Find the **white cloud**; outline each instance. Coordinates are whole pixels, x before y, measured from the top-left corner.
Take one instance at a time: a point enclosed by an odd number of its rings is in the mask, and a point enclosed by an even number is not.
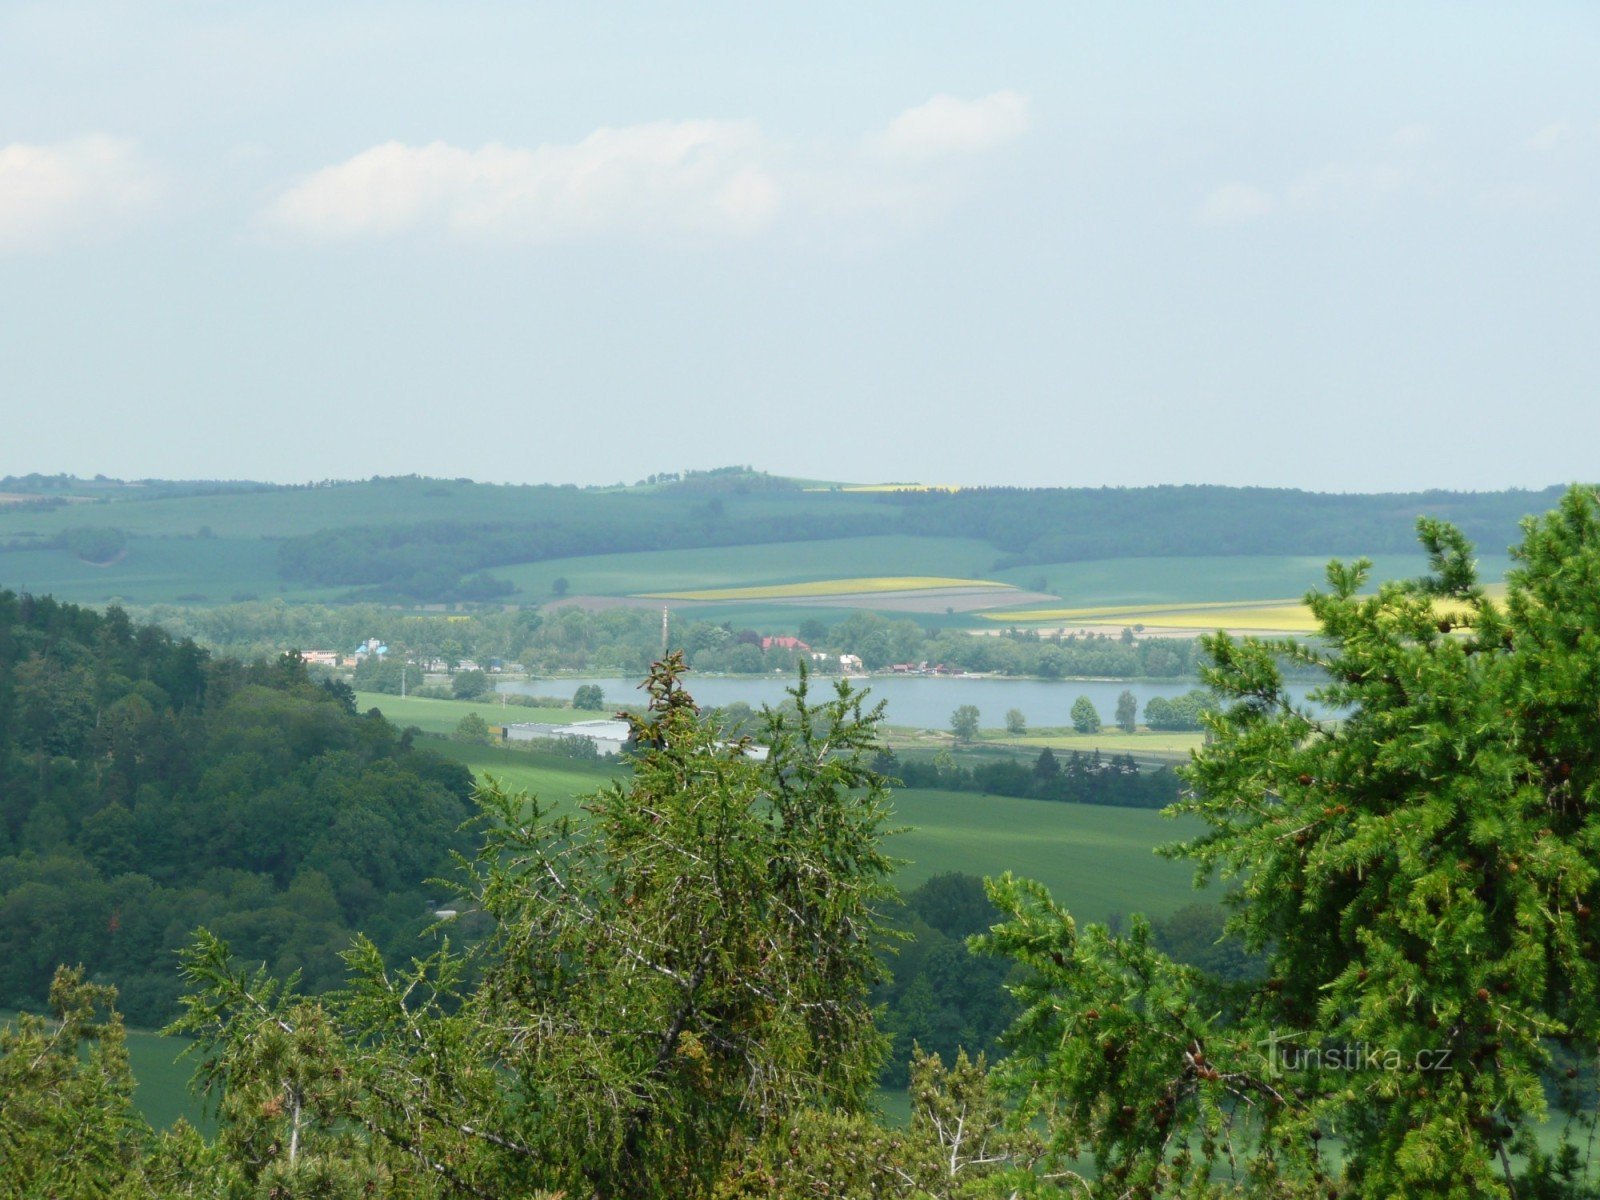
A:
[[[686,234],[736,236],[760,232],[786,209],[825,218],[891,210],[900,215],[936,210],[961,190],[958,179],[917,170],[930,159],[972,154],[1018,137],[1027,124],[1027,100],[1012,91],[968,101],[942,95],[903,113],[867,143],[876,155],[864,159],[851,147],[815,147],[806,155],[763,134],[753,122],[718,120],[667,121],[597,130],[576,143],[548,143],[528,148],[491,144],[473,150],[439,142],[418,146],[389,141],[310,174],[279,197],[266,213],[269,223],[304,235],[329,239],[390,236],[424,229],[482,241],[540,244],[607,237],[679,237]]]
[[[0,147],[0,252],[45,249],[71,234],[97,234],[148,214],[160,194],[160,186],[153,171],[142,162],[132,142],[97,134],[54,144],[11,143]]]
[[[780,185],[763,161],[767,149],[753,123],[685,120],[600,129],[574,144],[545,144],[530,149],[491,144],[472,151],[440,142],[414,147],[391,141],[316,172],[283,195],[268,213],[273,222],[300,232],[328,238],[389,235],[424,227],[442,228],[460,236],[537,243],[600,235],[699,232],[739,234],[758,230],[771,219],[782,201]]]
[[[1537,131],[1528,139],[1527,144],[1531,149],[1542,152],[1552,151],[1569,139],[1572,133],[1571,127],[1565,121],[1556,121],[1546,125]]]
[[[1278,206],[1276,199],[1263,189],[1243,183],[1229,183],[1214,190],[1202,205],[1198,213],[1198,220],[1208,224],[1235,224],[1262,218],[1274,212]]]
[[[869,149],[888,158],[922,161],[986,151],[1020,138],[1030,124],[1030,101],[1015,91],[1003,90],[971,101],[942,93],[894,118],[883,131],[868,138]]]

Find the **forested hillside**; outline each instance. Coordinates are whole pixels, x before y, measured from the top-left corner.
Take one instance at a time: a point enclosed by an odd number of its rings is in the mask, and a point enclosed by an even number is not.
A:
[[[117,608],[103,614],[49,600],[0,591],[0,1008],[40,1004],[59,962],[82,962],[93,977],[117,984],[129,1018],[148,1025],[171,1017],[180,983],[174,953],[202,923],[278,973],[299,970],[313,991],[336,983],[343,971],[338,956],[358,928],[386,949],[406,946],[429,919],[424,881],[444,869],[470,810],[471,777],[464,768],[419,749],[378,714],[359,715],[348,689],[314,683],[294,656],[248,664],[219,659],[154,627],[137,627]]]

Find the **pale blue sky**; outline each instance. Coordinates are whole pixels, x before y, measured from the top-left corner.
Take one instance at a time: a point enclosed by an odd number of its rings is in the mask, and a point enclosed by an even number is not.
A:
[[[1600,8],[1592,4],[1227,5],[647,4],[16,3],[0,4],[0,470],[301,480],[415,472],[514,481],[603,482],[737,461],[810,477],[1074,485],[1210,482],[1350,489],[1532,486],[1593,476],[1600,377]]]

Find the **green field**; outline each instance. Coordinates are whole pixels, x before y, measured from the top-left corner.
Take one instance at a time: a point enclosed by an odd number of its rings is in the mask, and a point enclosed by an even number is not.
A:
[[[357,707],[364,711],[376,707],[398,727],[415,726],[431,736],[422,745],[469,767],[476,776],[492,776],[508,790],[532,792],[545,802],[564,805],[592,793],[623,771],[615,759],[593,763],[534,753],[514,746],[465,744],[447,740],[464,714],[476,712],[491,724],[507,721],[550,723],[569,723],[605,715],[570,709],[531,708],[484,703],[426,699],[357,692]]]
[[[102,567],[86,563],[64,550],[0,550],[0,586],[53,595],[62,600],[98,605],[113,600],[135,605],[166,603],[226,604],[243,597],[305,601],[329,600],[349,589],[320,589],[285,583],[277,576],[275,544],[257,538],[133,538],[121,558]]]
[[[1030,589],[1043,581],[1043,590],[1063,597],[1063,607],[1256,601],[1302,596],[1308,589],[1325,586],[1325,569],[1330,556],[1256,556],[1196,557],[1133,558],[1030,565],[991,573],[990,577]],[[1373,555],[1373,581],[1412,577],[1426,570],[1426,560],[1420,555]],[[1483,554],[1478,559],[1484,581],[1501,579],[1511,560],[1504,554]]]
[[[496,568],[494,574],[515,584],[522,596],[535,601],[551,599],[554,580],[565,577],[572,595],[628,596],[651,592],[794,584],[820,579],[899,574],[981,577],[994,562],[998,552],[988,543],[972,539],[880,536],[782,543],[575,557]]]
[[[1187,828],[1148,810],[1063,804],[1029,799],[901,788],[895,792],[896,826],[911,827],[891,841],[892,854],[906,861],[897,883],[907,889],[940,872],[957,871],[983,875],[1010,869],[1042,880],[1073,910],[1097,920],[1114,911],[1166,914],[1190,900],[1190,868],[1155,857],[1152,847],[1181,837]],[[500,746],[477,746],[429,738],[428,747],[470,767],[476,775],[491,774],[509,789],[530,791],[549,803],[564,804],[591,793],[622,772],[616,764],[577,762]],[[400,708],[399,697],[361,694],[361,706],[377,705],[393,720],[444,734],[455,727],[450,715],[471,707],[447,701],[405,701],[408,710],[444,711],[445,716],[417,719]],[[1099,737],[1101,746],[1134,751],[1186,750],[1198,734],[1119,734]],[[1037,740],[1019,739],[1017,745],[1061,743],[1075,749],[1090,748],[1075,735],[1044,736]],[[569,719],[573,710],[558,710]]]
[[[1078,917],[1098,921],[1113,912],[1140,912],[1164,916],[1194,899],[1191,867],[1156,857],[1154,847],[1197,832],[1196,827],[1146,810],[1063,804],[1037,800],[904,788],[894,794],[897,823],[911,828],[890,841],[890,852],[908,861],[896,882],[903,888],[913,887],[935,874],[953,871],[992,876],[1006,870],[1044,882],[1056,897]]]
[[[602,759],[597,763],[558,758],[501,746],[477,746],[430,739],[425,746],[469,767],[477,777],[491,776],[508,791],[524,791],[536,796],[545,804],[563,807],[595,792],[610,780],[621,777],[625,771],[613,760]]]
[[[367,692],[356,692],[357,709],[364,712],[377,707],[389,721],[402,728],[414,726],[426,733],[447,735],[453,732],[463,717],[474,711],[490,725],[512,723],[570,723],[607,716],[610,712],[590,712],[568,708],[541,708],[502,704],[495,696],[484,697],[474,701],[443,700]],[[575,689],[581,681],[551,684],[549,689],[556,694]]]
[[[1097,919],[1113,911],[1165,914],[1188,902],[1190,869],[1155,857],[1151,848],[1181,836],[1185,829],[1151,811],[903,788],[895,793],[896,824],[913,827],[893,840],[892,854],[907,861],[898,883],[911,888],[933,874],[950,871],[989,875],[1009,869],[1041,879],[1074,910]],[[565,803],[592,792],[619,773],[618,766],[556,759],[507,747],[475,746],[430,738],[427,746],[470,767],[477,774],[492,774],[511,790],[529,790],[549,802]],[[1178,753],[1197,743],[1198,734],[1123,734],[1118,731],[1090,736],[1043,730],[1038,737],[1011,740],[1014,745]],[[378,707],[396,724],[415,724],[426,732],[448,734],[465,711],[486,711],[464,703],[359,693],[360,708]],[[572,710],[507,709],[529,720],[570,720],[579,715]]]
[[[902,888],[914,887],[934,874],[956,871],[987,876],[1009,870],[1041,880],[1078,916],[1099,920],[1114,912],[1142,912],[1164,916],[1193,899],[1190,868],[1155,856],[1153,848],[1193,832],[1193,827],[1148,810],[1054,803],[1046,801],[919,789],[899,789],[894,793],[895,827],[906,829],[889,840],[890,854],[905,862],[895,882]],[[616,767],[568,762],[509,749],[429,741],[429,746],[481,773],[493,775],[510,789],[530,791],[546,801],[563,805],[592,792],[620,773]]]

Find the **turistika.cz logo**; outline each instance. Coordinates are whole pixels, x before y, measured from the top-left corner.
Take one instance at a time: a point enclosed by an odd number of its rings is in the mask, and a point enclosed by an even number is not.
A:
[[[1261,1042],[1269,1066],[1274,1073],[1309,1071],[1440,1071],[1448,1069],[1452,1050],[1448,1048],[1424,1048],[1409,1057],[1396,1048],[1361,1042],[1327,1044],[1315,1046],[1293,1044],[1303,1034],[1272,1031]]]

